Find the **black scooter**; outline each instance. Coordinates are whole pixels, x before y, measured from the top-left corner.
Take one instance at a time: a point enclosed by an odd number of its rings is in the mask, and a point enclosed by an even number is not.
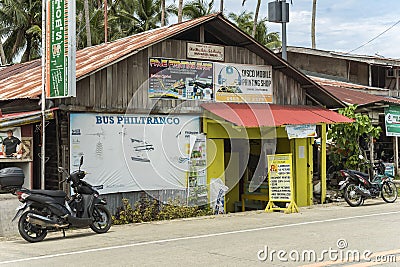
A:
[[[65,229],[72,227],[81,228],[90,227],[95,233],[105,233],[111,228],[111,214],[105,206],[107,202],[100,198],[98,192],[89,184],[83,180],[87,173],[80,169],[83,163],[83,157],[81,157],[78,171],[68,174],[62,167],[58,170],[66,174],[67,178],[61,182],[72,182],[72,186],[74,193],[70,199],[68,199],[65,192],[60,190],[31,190],[23,188],[19,189],[14,192],[22,203],[17,209],[17,213],[13,220],[20,216],[18,227],[20,235],[28,242],[38,242],[43,240],[46,236],[48,231],[57,231],[62,230],[65,237]]]

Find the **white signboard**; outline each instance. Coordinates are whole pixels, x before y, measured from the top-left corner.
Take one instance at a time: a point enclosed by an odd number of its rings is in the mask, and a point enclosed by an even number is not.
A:
[[[187,58],[199,59],[217,61],[224,61],[224,46],[213,45],[197,43],[187,43]]]
[[[286,131],[289,139],[298,138],[304,138],[313,137],[317,137],[316,126],[316,125],[307,124],[305,125],[286,125]]]
[[[161,115],[125,114],[104,114],[82,113],[70,115],[70,167],[72,171],[78,168],[80,155],[84,155],[84,164],[82,168],[89,173],[84,179],[98,188],[101,194],[121,192],[148,190],[179,189],[186,190],[186,180],[188,169],[190,136],[199,134],[199,117],[184,115]]]
[[[259,103],[272,103],[273,99],[272,66],[258,65],[252,65],[215,63],[214,66],[215,100],[221,102],[236,102]]]

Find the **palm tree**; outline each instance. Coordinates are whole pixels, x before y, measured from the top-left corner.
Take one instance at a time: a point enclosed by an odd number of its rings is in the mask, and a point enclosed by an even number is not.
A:
[[[161,0],[161,27],[164,27],[165,25],[165,17],[166,7],[165,0]]]
[[[316,12],[317,0],[313,0],[312,11],[312,15],[311,30],[312,48],[315,49],[316,47],[315,33],[316,21]]]
[[[4,50],[3,45],[0,37],[0,65],[6,65],[7,63]]]
[[[13,62],[17,56],[22,54],[21,62],[25,62],[34,59],[39,58],[41,54],[41,0],[21,0],[17,2],[14,0],[0,0],[0,39],[4,39],[3,47],[5,56],[7,62]]]
[[[257,28],[258,22],[259,13],[261,4],[261,0],[258,0],[253,21],[253,26],[251,34],[252,37],[255,37],[256,32]],[[243,0],[242,2],[242,6],[244,6],[244,5],[247,0]]]
[[[254,37],[257,41],[270,49],[280,48],[282,44],[280,40],[279,33],[275,32],[268,33],[267,28],[267,20],[268,19],[264,18],[257,23],[255,34]],[[248,12],[244,11],[239,15],[232,13],[228,14],[228,18],[236,24],[241,30],[250,35],[253,30],[253,23],[254,21],[253,16],[253,12]]]
[[[86,37],[87,45],[88,47],[92,46],[91,30],[90,21],[89,0],[83,0],[84,8],[85,21]]]
[[[178,3],[178,23],[182,22],[183,12],[183,0],[179,0]]]
[[[184,5],[183,10],[183,16],[188,19],[193,19],[208,15],[214,12],[213,9],[214,4],[214,0],[210,0],[209,2],[205,0],[192,0]]]

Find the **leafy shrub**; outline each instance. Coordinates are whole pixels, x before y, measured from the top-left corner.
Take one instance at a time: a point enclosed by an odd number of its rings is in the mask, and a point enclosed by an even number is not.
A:
[[[196,206],[190,206],[182,205],[178,200],[170,201],[166,204],[162,204],[156,200],[149,200],[148,198],[144,198],[134,204],[134,208],[133,209],[128,199],[122,199],[123,206],[117,208],[116,214],[112,217],[113,223],[117,225],[133,223],[140,222],[145,222],[161,220],[169,220],[173,219],[194,217],[201,216],[212,215],[212,210],[208,208],[200,208]]]

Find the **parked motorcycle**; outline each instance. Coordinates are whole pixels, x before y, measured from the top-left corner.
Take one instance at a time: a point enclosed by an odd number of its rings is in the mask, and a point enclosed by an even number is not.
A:
[[[361,172],[354,170],[340,170],[341,175],[346,179],[340,182],[339,181],[340,191],[343,190],[343,194],[346,201],[350,206],[354,207],[359,206],[363,204],[365,199],[372,198],[382,197],[383,200],[388,203],[392,203],[396,201],[398,194],[397,188],[393,181],[393,177],[384,174],[385,167],[381,160],[374,168],[377,173],[370,182],[369,174]]]
[[[81,228],[89,227],[96,233],[105,233],[111,228],[111,214],[105,206],[107,202],[100,198],[98,192],[89,184],[82,180],[86,177],[86,172],[82,171],[83,157],[81,157],[80,162],[79,169],[69,174],[62,168],[58,171],[65,173],[67,177],[60,183],[67,182],[72,182],[71,186],[74,193],[68,200],[66,193],[60,190],[32,190],[24,188],[17,189],[13,192],[22,204],[17,208],[17,212],[13,221],[20,216],[18,224],[18,229],[21,236],[28,242],[38,242],[43,240],[49,231],[62,231],[65,237],[65,230],[72,227]],[[7,187],[10,188],[10,182]]]

